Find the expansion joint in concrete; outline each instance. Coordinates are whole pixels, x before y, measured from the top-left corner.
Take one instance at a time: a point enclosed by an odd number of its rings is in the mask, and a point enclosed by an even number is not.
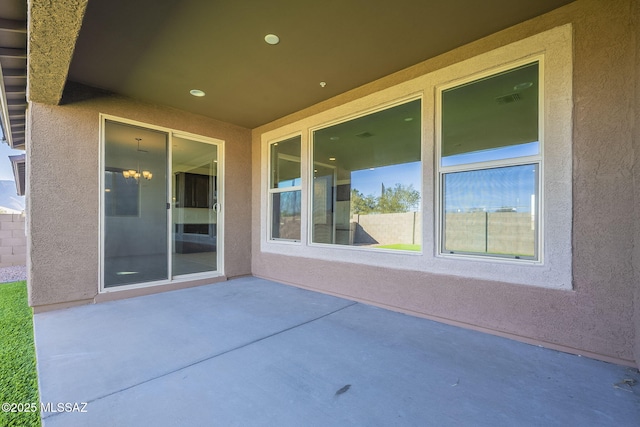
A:
[[[101,396],[89,400],[85,403],[89,404],[111,396],[134,388],[139,386],[159,379],[194,366],[217,358],[260,342],[306,325],[315,322],[356,305],[359,302],[352,302],[342,307],[327,313],[273,333],[253,340],[224,351],[214,354],[195,361],[189,364],[163,373],[159,375]],[[43,419],[51,418],[62,412],[43,415]]]

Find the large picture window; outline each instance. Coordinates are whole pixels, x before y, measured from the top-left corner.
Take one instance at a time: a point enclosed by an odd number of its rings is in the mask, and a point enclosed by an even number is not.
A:
[[[318,130],[313,131],[313,172],[311,222],[312,243],[347,245],[370,248],[415,251],[421,251],[422,239],[421,191],[422,185],[421,140],[421,100],[415,100]]]
[[[469,82],[441,90],[441,132],[439,165],[441,193],[441,254],[467,254],[539,260],[539,247],[541,148],[539,127],[540,60]]]
[[[301,232],[301,137],[297,136],[292,138],[270,144],[270,182],[269,189],[271,225],[270,230],[270,240],[285,240],[300,241]]]
[[[572,289],[572,217],[573,27],[567,24],[486,52],[313,114],[261,134],[261,251],[296,259],[347,262],[358,268],[368,266],[456,276],[558,289]],[[302,186],[275,190],[273,142],[285,140],[293,135],[301,135],[303,143],[301,153]],[[286,208],[273,201],[275,191],[296,191],[300,188],[302,205],[300,244],[280,244],[284,223],[276,212]]]

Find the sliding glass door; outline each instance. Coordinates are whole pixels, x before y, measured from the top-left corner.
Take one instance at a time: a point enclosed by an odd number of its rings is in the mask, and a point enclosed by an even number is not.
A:
[[[216,145],[176,136],[172,139],[172,160],[173,184],[172,201],[173,205],[172,226],[172,263],[174,276],[211,272],[217,271],[217,250],[218,246],[217,219],[220,205],[218,201],[218,151]]]
[[[165,283],[220,274],[221,257],[219,236],[221,200],[220,193],[220,142],[116,121],[104,119],[103,214],[102,251],[103,289],[125,286],[141,286],[151,283]]]
[[[170,278],[167,260],[167,189],[168,133],[111,121],[107,120],[105,124],[104,145],[104,231],[103,252],[104,288],[108,287],[163,280]]]

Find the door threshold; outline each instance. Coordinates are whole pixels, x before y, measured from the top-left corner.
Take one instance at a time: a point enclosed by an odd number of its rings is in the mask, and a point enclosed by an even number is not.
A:
[[[217,275],[204,278],[187,280],[174,280],[160,283],[156,282],[148,284],[139,285],[113,288],[101,291],[94,299],[95,303],[110,301],[165,292],[170,291],[183,289],[216,283],[226,281],[227,277],[223,275]]]

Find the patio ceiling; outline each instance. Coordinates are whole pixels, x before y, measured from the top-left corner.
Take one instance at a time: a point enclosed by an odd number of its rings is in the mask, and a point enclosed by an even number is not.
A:
[[[143,0],[63,0],[56,2],[31,0],[29,99],[54,104],[60,102],[64,83],[68,80],[147,101],[177,108],[250,128],[267,123],[427,59],[567,4],[572,0],[513,1],[509,0],[462,0],[450,1],[398,0],[393,2],[364,0],[309,2],[294,0],[251,1]],[[268,45],[263,38],[270,32],[280,37],[280,44]],[[207,96],[194,98],[189,92],[193,89],[203,90]],[[25,3],[18,0],[8,3]]]

